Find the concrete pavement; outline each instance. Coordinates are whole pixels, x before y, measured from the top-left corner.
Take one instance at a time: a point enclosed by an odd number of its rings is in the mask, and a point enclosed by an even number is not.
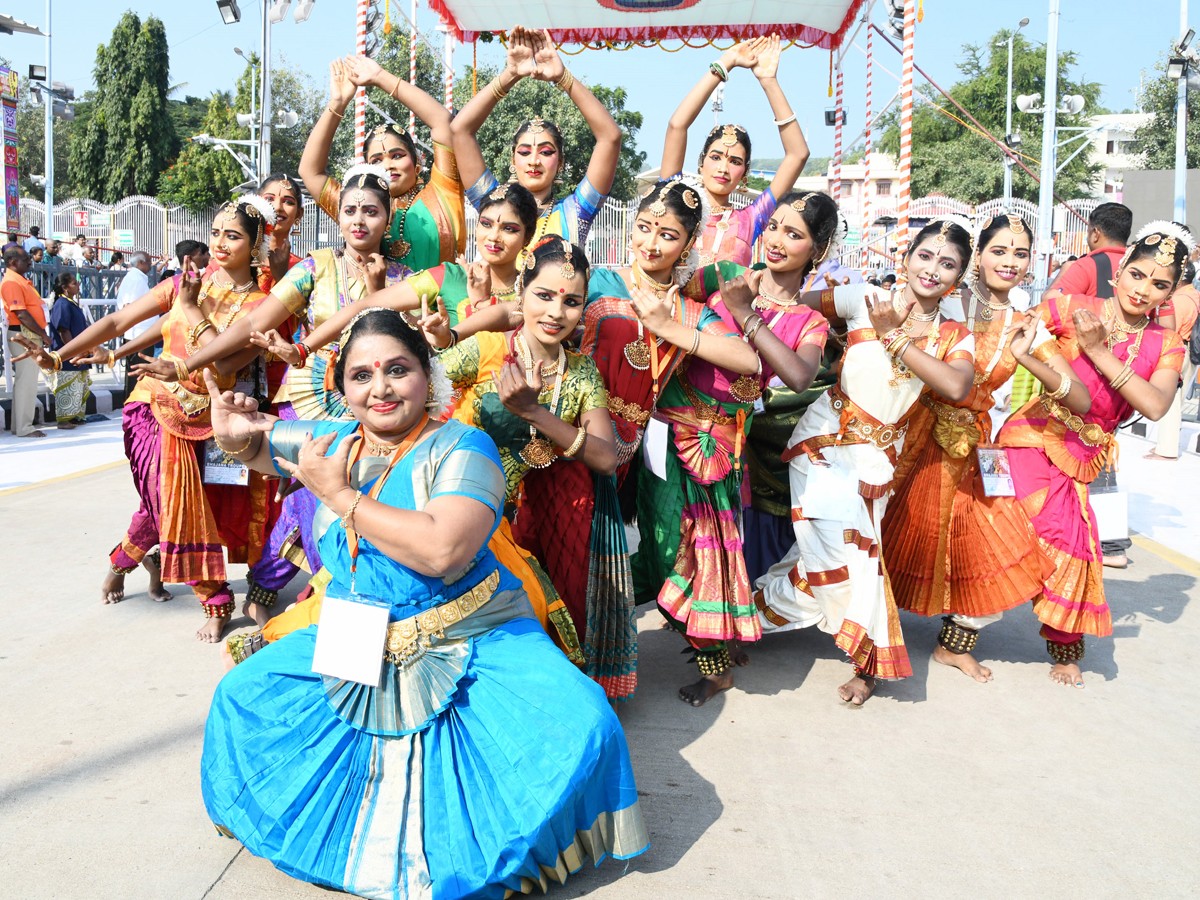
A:
[[[939,622],[904,617],[905,633],[916,670],[914,678],[886,686],[861,711],[840,705],[833,691],[849,672],[828,636],[812,631],[774,637],[757,646],[735,689],[696,711],[675,699],[676,686],[691,677],[676,636],[659,628],[657,613],[642,614],[641,688],[619,711],[628,735],[653,846],[642,858],[580,873],[551,896],[597,898],[871,896],[1087,897],[1194,896],[1199,880],[1199,702],[1190,692],[1189,663],[1200,635],[1200,565],[1197,561],[1194,459],[1152,465],[1125,439],[1123,483],[1149,498],[1130,505],[1170,527],[1134,546],[1129,570],[1105,573],[1115,620],[1114,638],[1090,642],[1084,691],[1053,685],[1034,617],[1019,609],[983,633],[979,655],[995,670],[996,682],[983,686],[928,660]],[[126,602],[108,607],[97,602],[105,555],[123,531],[136,501],[127,472],[120,467],[0,493],[0,532],[7,538],[3,584],[5,623],[1,640],[0,895],[24,898],[318,898],[329,894],[284,876],[211,829],[200,798],[198,767],[205,714],[221,671],[217,650],[191,637],[203,618],[184,588],[166,605],[147,600],[143,571],[129,576]],[[103,447],[119,447],[119,436],[106,433],[78,459],[79,470],[94,469]],[[0,469],[7,484],[18,453],[0,439]],[[244,567],[233,567],[236,591],[244,593]]]

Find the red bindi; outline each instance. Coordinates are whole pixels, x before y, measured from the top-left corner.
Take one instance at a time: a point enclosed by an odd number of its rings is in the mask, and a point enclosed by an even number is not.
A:
[[[379,361],[374,361],[374,364],[375,368],[379,368],[381,366],[381,362]]]

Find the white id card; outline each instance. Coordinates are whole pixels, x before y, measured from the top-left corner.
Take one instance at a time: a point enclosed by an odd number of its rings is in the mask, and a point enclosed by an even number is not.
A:
[[[202,482],[208,484],[237,485],[248,485],[250,467],[224,452],[217,444],[215,440],[211,438],[203,443],[203,453]]]
[[[388,607],[364,598],[350,599],[326,594],[322,604],[312,666],[315,673],[374,687],[379,686],[389,615]]]
[[[1015,497],[1015,488],[1011,474],[1007,451],[1002,448],[978,448],[976,452],[981,474],[985,497]]]
[[[824,519],[843,522],[853,521],[859,508],[858,480],[852,472],[835,465],[824,465],[815,463],[809,466],[804,493],[799,501],[805,519]]]
[[[660,479],[666,480],[666,458],[669,451],[670,431],[668,423],[655,417],[651,417],[648,421],[644,433],[642,442],[643,458],[647,469]]]

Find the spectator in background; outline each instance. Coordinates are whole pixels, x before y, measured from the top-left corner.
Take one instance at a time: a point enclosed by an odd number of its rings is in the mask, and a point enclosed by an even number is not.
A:
[[[81,264],[84,249],[87,245],[87,238],[85,234],[79,233],[72,244],[64,245],[61,252],[63,259],[75,264]]]
[[[76,365],[64,359],[60,370],[51,375],[55,401],[55,413],[58,430],[71,430],[84,422],[91,383],[89,365]],[[66,269],[56,277],[53,286],[54,300],[50,315],[51,349],[59,350],[88,327],[88,321],[78,300],[80,286],[75,274]]]
[[[150,289],[148,277],[151,267],[151,262],[148,253],[139,251],[130,254],[130,265],[118,288],[116,296],[116,304],[119,309],[144,296]],[[151,331],[157,335],[161,329],[160,317],[157,316],[132,326],[123,336],[126,343],[136,340]],[[129,369],[137,359],[132,359],[126,362],[126,379],[125,383],[126,397],[132,392],[136,378],[130,376]],[[161,339],[157,342],[147,346],[146,352],[157,355],[161,346]]]
[[[18,242],[18,235],[16,231],[9,231],[7,234],[7,241],[0,250],[0,256],[12,248],[23,248],[22,244]]]
[[[1122,204],[1109,202],[1098,205],[1089,218],[1087,238],[1089,253],[1064,267],[1045,293],[1043,300],[1049,300],[1061,295],[1084,295],[1105,299],[1113,297],[1113,289],[1110,283],[1118,268],[1132,229],[1132,211]]]
[[[124,258],[124,254],[120,251],[114,251],[111,255],[106,268],[111,271],[122,271],[126,269]]]
[[[895,273],[888,273],[883,276],[880,281],[880,286],[884,289],[890,290],[895,287],[896,281],[897,279]]]
[[[32,264],[40,264],[44,262],[45,248],[43,247],[36,247],[33,251],[28,251],[30,258]]]
[[[61,254],[61,242],[51,239],[45,246],[43,264],[56,266],[63,264],[64,260]]]
[[[29,230],[29,236],[25,240],[23,246],[27,253],[32,253],[34,248],[39,247],[45,249],[46,245],[40,238],[40,230],[39,226],[31,226]],[[4,252],[8,252],[6,247]]]
[[[51,339],[46,330],[47,321],[43,300],[25,276],[31,266],[29,254],[22,248],[12,248],[3,255],[6,270],[0,283],[0,295],[6,315],[8,334],[8,349],[13,369],[13,382],[11,429],[15,436],[43,438],[45,433],[34,428],[35,416],[40,409],[36,399],[39,374],[39,367],[34,359],[13,338],[21,334],[44,347]]]
[[[187,239],[177,243],[175,247],[175,257],[170,260],[164,260],[162,274],[164,278],[175,274],[183,270],[184,259],[190,259],[197,270],[202,272],[207,269],[210,261],[209,246],[199,241]]]
[[[76,261],[76,265],[96,268],[99,266],[96,248],[86,245],[80,249],[80,254]]]

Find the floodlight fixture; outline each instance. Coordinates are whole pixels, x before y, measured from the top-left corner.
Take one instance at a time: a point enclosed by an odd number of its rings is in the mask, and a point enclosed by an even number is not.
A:
[[[286,15],[288,9],[290,4],[290,0],[276,0],[270,7],[268,14],[268,19],[271,24],[277,24],[281,22]]]
[[[1166,70],[1167,76],[1173,80],[1180,80],[1186,76],[1188,67],[1188,62],[1184,57],[1177,56],[1171,58],[1168,62]]]
[[[307,20],[311,15],[314,4],[314,0],[299,0],[293,14],[294,22],[301,23]]]
[[[217,0],[217,6],[224,24],[229,25],[240,22],[241,16],[240,9],[237,0]]]
[[[30,81],[38,81],[45,82],[48,76],[47,67],[43,65],[34,65],[30,64],[28,71],[28,77]]]

